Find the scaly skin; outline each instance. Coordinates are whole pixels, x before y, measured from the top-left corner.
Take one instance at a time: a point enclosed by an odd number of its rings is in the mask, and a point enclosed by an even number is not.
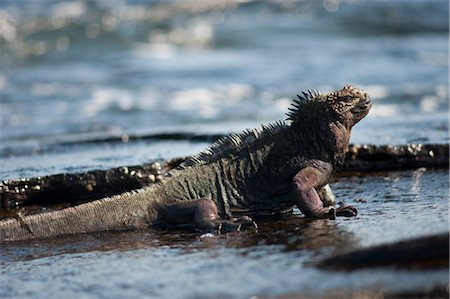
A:
[[[295,204],[306,217],[333,219],[337,216],[356,216],[356,208],[349,206],[334,208],[334,197],[328,184],[336,168],[342,165],[348,146],[351,128],[367,114],[371,107],[370,99],[364,91],[348,85],[340,90],[323,95],[315,91],[304,92],[291,108],[286,121],[232,135],[216,142],[207,150],[185,162],[161,184],[151,188],[145,188],[57,211],[5,220],[0,222],[0,241],[6,241],[50,237],[58,235],[112,230],[145,228],[159,223],[170,227],[189,225],[201,230],[225,232],[255,225],[249,216],[271,215],[289,212]]]

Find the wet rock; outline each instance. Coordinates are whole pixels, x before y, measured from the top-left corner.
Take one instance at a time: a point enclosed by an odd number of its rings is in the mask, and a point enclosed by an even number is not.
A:
[[[366,290],[353,290],[344,288],[335,290],[320,294],[294,294],[277,297],[274,298],[279,299],[350,299],[411,299],[421,299],[419,298],[427,299],[431,298],[440,299],[449,299],[449,286],[441,286],[437,285],[426,289],[407,290],[392,292],[384,291],[381,286],[375,290],[370,289]],[[257,299],[264,299],[273,298],[275,297],[258,296]]]
[[[365,248],[342,254],[331,257],[319,262],[318,267],[327,270],[352,270],[364,268],[388,267],[393,266],[399,268],[428,269],[439,268],[449,268],[449,232],[438,234],[439,235],[419,237],[414,239],[407,240]]]
[[[379,146],[373,145],[350,145],[342,171],[380,171],[395,170],[414,169],[422,167],[437,168],[449,167],[449,144],[410,144],[408,145],[383,145]]]
[[[0,208],[3,213],[5,209],[14,209],[18,207],[33,205],[50,205],[85,202],[139,188],[164,181],[169,171],[182,163],[187,158],[177,158],[175,159],[134,166],[126,166],[105,170],[97,170],[76,174],[60,174],[41,177],[6,180],[0,183]],[[350,145],[346,161],[342,169],[338,171],[338,175],[354,174],[355,172],[382,171],[404,169],[412,169],[422,167],[440,168],[449,166],[449,144],[431,144],[425,145],[417,144],[396,146],[386,145],[382,146],[368,145]],[[208,137],[213,139],[218,136]]]
[[[108,170],[98,170],[75,174],[61,174],[39,177],[4,181],[0,183],[0,208],[2,211],[15,208],[26,205],[56,205],[66,203],[78,203],[116,194],[135,189],[151,185],[164,179],[163,175],[168,170],[162,169],[161,164],[157,162],[156,163],[146,164],[138,166],[129,166],[116,168]]]

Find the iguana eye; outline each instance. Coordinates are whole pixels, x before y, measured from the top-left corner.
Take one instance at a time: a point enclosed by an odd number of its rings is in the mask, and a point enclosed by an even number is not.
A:
[[[353,98],[355,97],[348,96],[344,97],[343,101],[347,103],[351,102],[355,99]]]

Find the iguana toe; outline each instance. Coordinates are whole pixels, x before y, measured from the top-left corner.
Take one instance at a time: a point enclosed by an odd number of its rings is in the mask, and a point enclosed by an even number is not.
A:
[[[230,220],[217,220],[219,226],[218,230],[217,230],[219,234],[223,234],[231,232],[238,232],[250,229],[252,229],[256,231],[258,230],[258,226],[255,221],[253,221],[250,217],[246,216],[243,216],[238,218],[234,218]]]

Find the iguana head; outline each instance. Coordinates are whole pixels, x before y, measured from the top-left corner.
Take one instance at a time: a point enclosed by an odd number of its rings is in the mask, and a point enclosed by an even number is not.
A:
[[[314,119],[325,120],[331,121],[330,117],[339,121],[349,129],[367,115],[372,105],[368,94],[362,90],[351,85],[345,85],[342,89],[325,94],[319,92],[314,90],[309,90],[302,95],[298,95],[299,99],[294,102],[293,107],[289,109],[290,111],[287,115],[289,121],[306,124]]]
[[[368,94],[362,90],[351,85],[345,85],[342,89],[337,91],[331,92],[325,96],[326,102],[329,107],[335,112],[338,117],[340,121],[348,127],[351,127],[358,122],[367,115],[372,105],[370,98]]]

